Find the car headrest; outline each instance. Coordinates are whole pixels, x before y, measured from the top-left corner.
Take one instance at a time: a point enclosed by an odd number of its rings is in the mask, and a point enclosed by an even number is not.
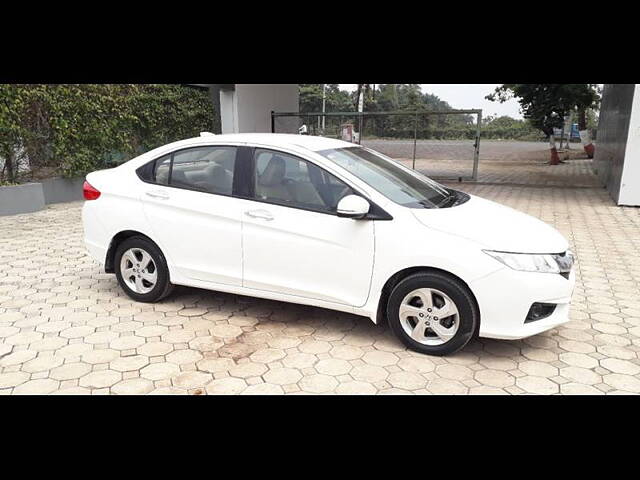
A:
[[[219,165],[214,164],[209,166],[205,169],[206,181],[213,185],[223,187],[227,187],[232,179],[232,176],[228,173],[226,169]]]
[[[285,177],[286,169],[286,162],[282,157],[274,155],[269,162],[259,180],[260,184],[266,186],[274,186],[282,183]]]
[[[175,167],[172,171],[171,176],[171,181],[172,183],[181,184],[188,184],[188,180],[184,171],[180,170],[176,170]]]

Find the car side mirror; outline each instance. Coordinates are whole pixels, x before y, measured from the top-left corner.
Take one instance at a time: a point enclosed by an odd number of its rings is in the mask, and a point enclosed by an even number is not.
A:
[[[365,199],[356,195],[347,195],[339,201],[337,208],[337,215],[340,217],[356,219],[362,219],[366,217],[370,209],[370,203]]]

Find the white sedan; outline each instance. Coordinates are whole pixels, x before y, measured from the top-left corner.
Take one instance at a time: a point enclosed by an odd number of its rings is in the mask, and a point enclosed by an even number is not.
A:
[[[169,295],[175,284],[322,307],[366,316],[376,323],[386,322],[407,347],[431,355],[445,355],[463,348],[473,336],[514,339],[535,335],[567,321],[574,283],[573,256],[564,237],[545,223],[504,206],[445,187],[375,151],[338,140],[308,136],[265,134],[207,135],[170,144],[144,154],[116,168],[90,173],[85,184],[83,216],[85,240],[89,252],[110,273],[115,273],[123,290],[136,301],[156,302]]]

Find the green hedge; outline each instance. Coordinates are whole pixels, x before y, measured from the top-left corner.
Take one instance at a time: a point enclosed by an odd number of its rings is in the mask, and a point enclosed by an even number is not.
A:
[[[208,92],[181,85],[151,84],[63,84],[53,85],[31,84],[0,84],[0,156],[4,161],[0,180],[11,181],[20,177],[17,166],[27,158],[32,169],[44,169],[56,175],[76,177],[98,169],[110,167],[130,159],[146,151],[170,142],[195,136],[201,131],[216,130],[216,116]]]

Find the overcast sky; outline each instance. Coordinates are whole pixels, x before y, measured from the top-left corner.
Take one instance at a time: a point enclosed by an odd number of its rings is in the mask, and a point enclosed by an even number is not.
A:
[[[502,104],[485,100],[485,96],[493,91],[499,84],[421,84],[422,92],[436,95],[442,100],[448,102],[453,108],[460,109],[475,109],[479,108],[483,110],[483,116],[494,115],[502,116],[506,115],[516,118],[523,118],[519,111],[519,103],[515,100],[510,100]],[[358,86],[354,84],[341,84],[340,87],[345,90],[354,91]]]

